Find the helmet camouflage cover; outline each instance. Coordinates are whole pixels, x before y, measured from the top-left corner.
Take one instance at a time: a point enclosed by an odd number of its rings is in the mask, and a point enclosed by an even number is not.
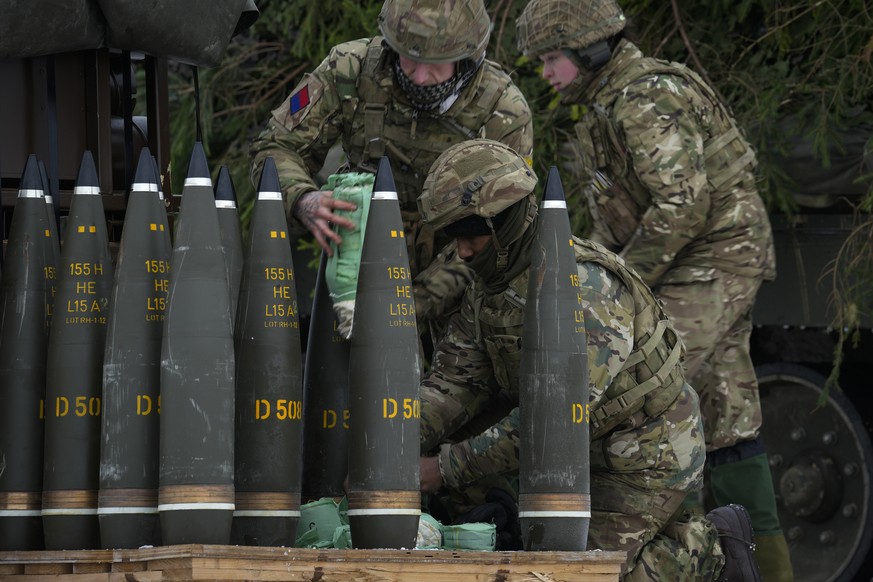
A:
[[[486,139],[477,139],[459,143],[445,150],[434,162],[425,181],[418,203],[422,219],[435,229],[441,229],[469,216],[475,215],[485,218],[492,218],[507,208],[531,195],[537,183],[537,176],[521,156],[503,143]]]
[[[483,57],[488,43],[491,23],[482,0],[385,0],[378,18],[379,28],[388,45],[396,52],[405,57],[427,63],[443,63],[471,59],[477,62]]]
[[[583,49],[612,36],[624,29],[626,25],[626,18],[615,0],[532,0],[525,8],[516,24],[519,51],[531,58],[547,52],[560,49]]]

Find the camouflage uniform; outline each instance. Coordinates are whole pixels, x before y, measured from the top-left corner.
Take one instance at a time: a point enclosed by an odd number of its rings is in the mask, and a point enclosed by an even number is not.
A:
[[[672,568],[678,581],[694,572],[705,579],[720,568],[720,553],[713,528],[705,521],[687,517],[674,523],[673,515],[687,494],[699,489],[705,453],[696,393],[685,383],[681,367],[675,359],[666,381],[643,399],[616,413],[597,413],[591,440],[591,496],[593,509],[588,547],[628,552],[628,570],[655,568],[666,581]],[[432,372],[421,386],[423,452],[439,447],[441,473],[448,488],[459,489],[493,475],[510,475],[518,470],[518,409],[480,434],[453,444],[440,444],[489,407],[498,394],[517,404],[519,361],[527,272],[515,278],[505,292],[487,296],[476,283],[468,288],[460,312],[452,318],[446,338],[436,349]],[[646,285],[615,256],[593,243],[577,240],[575,245],[581,290],[584,294],[592,408],[605,411],[604,405],[657,372],[682,345],[668,326],[649,357],[629,366],[629,359],[651,338],[656,320],[665,319]],[[471,506],[482,502],[482,489],[476,486],[469,491]],[[663,532],[667,526],[688,532]]]
[[[561,90],[562,102],[585,105],[586,113],[575,128],[577,153],[587,180],[586,192],[595,228],[590,237],[621,255],[650,285],[685,343],[687,378],[699,395],[707,447],[710,484],[716,506],[739,502],[751,512],[759,548],[756,555],[767,580],[792,580],[787,548],[779,523],[769,466],[758,436],[762,419],[756,375],[749,351],[752,306],[762,281],[775,278],[775,256],[769,219],[755,184],[756,155],[713,90],[695,73],[683,65],[645,57],[635,45],[619,35],[626,24],[615,0],[586,0],[581,4],[567,0],[532,0],[519,20],[519,47],[531,58],[559,49],[579,68],[575,79]],[[560,39],[552,38],[555,26],[564,32]],[[746,485],[737,487],[740,473],[746,476]],[[591,63],[591,54],[601,57],[597,67]]]
[[[591,183],[587,191],[595,225],[591,238],[620,253],[654,290],[686,343],[688,379],[700,394],[708,450],[720,449],[757,436],[761,421],[757,384],[748,348],[753,300],[762,281],[775,276],[773,243],[769,220],[754,183],[755,156],[726,111],[699,77],[683,66],[645,58],[633,44],[622,39],[609,63],[594,76],[580,101],[590,106],[588,115],[575,127],[584,166],[591,172]]]
[[[293,224],[298,224],[291,211],[299,197],[318,188],[312,177],[322,166],[331,147],[340,142],[352,170],[374,172],[380,156],[388,156],[391,161],[406,229],[411,269],[416,275],[430,265],[447,240],[436,240],[432,230],[420,222],[416,202],[429,167],[440,153],[450,145],[475,137],[486,137],[503,142],[528,157],[532,154],[532,123],[528,105],[518,89],[496,63],[485,60],[458,98],[445,113],[421,111],[413,107],[395,80],[391,64],[392,50],[384,48],[383,37],[345,42],[333,48],[325,60],[311,73],[306,75],[288,98],[274,111],[266,129],[253,143],[253,175],[258,175],[265,158],[270,155],[275,159],[285,199],[287,218]],[[416,278],[415,293],[419,320],[431,311],[444,312],[447,308],[440,302],[453,300],[471,278],[468,269],[447,252],[428,274]]]
[[[590,447],[592,516],[588,547],[627,552],[628,580],[647,579],[656,571],[660,580],[714,579],[724,560],[714,527],[706,519],[677,512],[687,494],[700,488],[705,452],[697,395],[685,381],[681,364],[682,344],[648,287],[619,257],[593,242],[574,240],[587,337],[592,430]],[[518,470],[519,414],[518,407],[521,342],[530,255],[528,246],[537,228],[535,203],[530,195],[526,200],[529,227],[512,242],[512,225],[493,231],[509,258],[496,278],[479,269],[435,354],[430,375],[421,384],[422,452],[437,451],[443,482],[456,504],[453,509],[459,514],[482,502],[487,488],[510,480]],[[456,165],[468,164],[461,174],[481,172],[498,204],[492,209],[487,202],[467,202],[481,216],[496,216],[506,205],[504,198],[525,187],[515,171],[504,175],[476,167],[479,161],[465,155]],[[442,181],[439,192],[431,194],[434,185],[427,183],[420,203],[426,218],[439,227],[438,217],[451,213],[451,204],[458,204],[450,182]],[[509,410],[504,418],[495,419],[495,409]],[[502,276],[513,276],[505,285],[494,284]]]

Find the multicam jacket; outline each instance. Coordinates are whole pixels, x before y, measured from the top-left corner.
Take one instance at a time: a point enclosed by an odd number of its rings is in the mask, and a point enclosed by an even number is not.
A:
[[[415,244],[415,252],[410,254],[410,262],[415,273],[427,266],[438,248],[433,248],[432,233],[420,224],[416,202],[429,168],[442,151],[453,144],[476,137],[484,137],[505,143],[528,159],[532,154],[532,124],[530,110],[522,94],[496,63],[486,60],[454,104],[443,115],[415,110],[395,83],[388,50],[383,49],[382,37],[347,42],[334,47],[322,63],[302,80],[289,97],[274,111],[266,129],[253,143],[253,175],[257,177],[265,157],[272,156],[276,162],[289,221],[295,221],[291,209],[301,195],[318,189],[312,176],[320,170],[331,147],[340,142],[352,170],[374,172],[380,157],[386,154],[391,162],[404,220],[411,233],[406,239]]]
[[[697,74],[682,65],[644,57],[634,44],[622,39],[610,61],[594,78],[580,98],[589,110],[576,128],[579,150],[590,181],[587,193],[595,225],[591,238],[620,253],[650,285],[712,280],[719,270],[746,276],[772,279],[776,272],[770,221],[754,183],[755,154],[716,95]]]
[[[591,413],[591,471],[617,473],[643,490],[666,489],[689,491],[700,485],[705,450],[696,397],[685,380],[681,365],[682,344],[648,287],[619,257],[593,242],[576,239],[574,245],[583,301],[588,348]],[[426,452],[439,446],[440,465],[445,485],[456,488],[491,475],[503,474],[518,470],[519,408],[477,436],[454,443],[439,444],[488,407],[496,394],[501,392],[517,405],[522,332],[528,271],[523,272],[501,294],[485,295],[478,279],[468,289],[460,311],[452,317],[447,335],[435,353],[431,373],[423,382],[422,425],[422,450]],[[678,419],[672,405],[678,398],[690,396],[695,406],[683,409]]]

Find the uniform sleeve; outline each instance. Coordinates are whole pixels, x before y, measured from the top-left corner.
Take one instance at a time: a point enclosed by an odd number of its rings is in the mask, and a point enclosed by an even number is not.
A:
[[[485,128],[483,137],[504,143],[518,153],[530,163],[533,155],[533,134],[532,117],[529,106],[521,92],[515,85],[510,83],[499,100],[492,114],[485,124]]]
[[[424,454],[433,451],[439,443],[453,435],[486,407],[489,401],[499,390],[488,353],[483,340],[476,338],[474,313],[469,298],[471,294],[468,290],[460,310],[451,317],[446,334],[435,348],[430,371],[420,386],[421,410],[421,449]]]
[[[421,441],[423,453],[431,452],[439,445],[440,468],[444,483],[451,488],[483,477],[518,469],[518,414],[517,409],[480,434],[452,443],[444,443],[490,405],[500,390],[494,372],[492,361],[483,340],[476,338],[475,317],[469,290],[460,309],[452,318],[446,336],[436,349],[430,374],[421,384]]]
[[[630,354],[634,347],[634,320],[635,310],[633,298],[631,293],[620,278],[600,265],[592,262],[582,262],[577,265],[583,302],[588,351],[590,402],[595,403],[604,398],[606,390],[612,385],[618,375],[624,368]]]
[[[616,121],[624,136],[633,172],[651,194],[651,206],[644,212],[638,229],[621,253],[650,286],[654,286],[686,245],[698,236],[705,225],[710,203],[709,188],[704,166],[704,130],[700,125],[697,111],[693,110],[687,84],[683,79],[668,76],[643,79],[630,86],[621,100],[615,104]]]
[[[341,134],[340,100],[337,91],[333,65],[337,56],[338,46],[311,74],[307,74],[290,95],[273,111],[265,129],[253,142],[251,148],[253,185],[258,183],[264,160],[268,157],[273,157],[278,171],[281,188],[284,194],[286,215],[289,221],[301,226],[292,215],[293,206],[302,194],[319,189],[312,177],[322,166],[329,150],[338,140]]]

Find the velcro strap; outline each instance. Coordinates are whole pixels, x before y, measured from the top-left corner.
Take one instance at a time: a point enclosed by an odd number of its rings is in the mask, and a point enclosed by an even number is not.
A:
[[[715,178],[709,180],[713,187],[719,190],[722,190],[738,181],[742,170],[754,163],[755,157],[755,152],[748,148],[745,153],[730,164],[730,166],[721,172]]]
[[[659,320],[656,324],[654,331],[642,346],[640,346],[630,354],[626,362],[626,367],[630,367],[634,366],[648,358],[653,351],[654,351],[661,341],[664,333],[667,327],[667,320]]]
[[[707,160],[719,151],[720,151],[733,140],[741,137],[738,128],[735,126],[730,129],[709,142],[704,149],[704,159]]]
[[[626,409],[633,405],[656,388],[661,387],[668,378],[679,361],[682,350],[682,343],[678,340],[673,347],[671,352],[659,369],[654,373],[652,377],[617,397],[605,402],[595,409],[590,410],[592,422],[594,428],[593,435],[597,433],[599,427],[605,425],[608,419],[622,413]]]
[[[375,159],[380,158],[385,155],[385,147],[383,137],[384,124],[387,107],[381,103],[366,103],[363,108],[364,112],[365,154],[363,159]]]

